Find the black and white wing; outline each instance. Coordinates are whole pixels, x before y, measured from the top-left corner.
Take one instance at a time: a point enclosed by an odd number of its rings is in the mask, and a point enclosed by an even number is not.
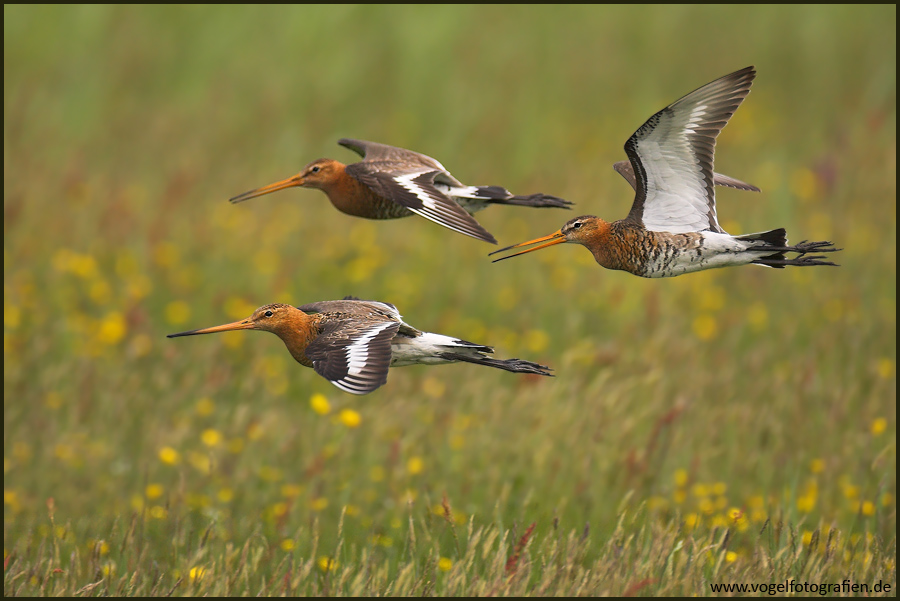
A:
[[[753,185],[731,177],[717,173],[713,174],[714,185],[728,187],[740,190],[747,191],[760,192],[759,188]],[[617,162],[613,164],[614,169],[626,180],[633,189],[636,189],[636,184],[633,167],[630,162],[626,160]]]
[[[636,195],[628,218],[642,224],[647,230],[680,233],[709,230],[723,232],[716,218],[713,164],[716,138],[748,93],[756,72],[751,66],[718,79],[694,91],[652,116],[626,141],[625,150],[636,176]]]
[[[379,196],[393,201],[432,221],[450,229],[477,239],[496,244],[497,240],[454,200],[438,190],[434,185],[435,177],[443,173],[439,171],[427,171],[404,168],[395,164],[384,164],[379,161],[371,162],[367,160],[346,166],[346,172],[368,187]]]
[[[312,361],[314,370],[339,388],[347,392],[360,395],[370,393],[386,383],[392,356],[391,343],[401,324],[394,321],[364,321],[351,319],[330,321],[325,324],[322,331],[305,350],[306,356]]]

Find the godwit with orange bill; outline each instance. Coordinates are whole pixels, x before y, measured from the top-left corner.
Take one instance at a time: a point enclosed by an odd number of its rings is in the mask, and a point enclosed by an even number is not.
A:
[[[396,307],[388,303],[348,298],[341,300],[317,302],[297,307],[284,304],[271,304],[260,307],[247,319],[223,325],[168,335],[169,338],[238,330],[261,330],[274,333],[282,340],[295,360],[306,367],[310,367],[340,389],[353,394],[368,394],[386,383],[389,368],[418,364],[435,364],[466,362],[502,369],[511,372],[551,376],[547,366],[519,359],[497,360],[485,355],[493,352],[493,348],[444,335],[420,331],[404,322]]]
[[[779,268],[786,266],[836,265],[810,253],[837,252],[831,242],[804,242],[789,246],[784,228],[732,237],[717,222],[714,185],[750,186],[712,172],[716,137],[748,94],[757,71],[751,66],[720,78],[694,91],[655,114],[630,137],[624,146],[632,168],[616,168],[635,187],[635,198],[628,217],[611,223],[592,215],[573,218],[555,233],[496,251],[501,252],[538,243],[544,244],[494,260],[502,260],[565,242],[578,243],[588,248],[601,266],[650,278],[675,276],[695,271],[750,263]],[[795,258],[788,258],[785,253],[799,253]]]
[[[342,139],[337,142],[364,157],[362,161],[347,165],[335,160],[324,158],[314,161],[293,177],[233,197],[229,201],[236,203],[290,187],[318,188],[324,191],[336,208],[346,214],[371,219],[392,219],[417,214],[452,230],[495,244],[497,240],[473,218],[472,214],[492,204],[544,207],[568,208],[572,203],[557,197],[538,193],[527,196],[518,196],[499,186],[468,186],[460,182],[436,160],[426,155],[401,148],[360,140]]]

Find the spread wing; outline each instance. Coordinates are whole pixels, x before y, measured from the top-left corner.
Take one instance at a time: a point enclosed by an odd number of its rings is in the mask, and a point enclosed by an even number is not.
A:
[[[714,185],[728,187],[746,191],[760,192],[759,188],[753,185],[734,178],[717,173],[713,173],[713,177]],[[629,161],[620,161],[613,164],[614,169],[630,184],[633,189],[636,189],[636,184],[633,167]]]
[[[389,303],[371,300],[362,300],[353,296],[348,296],[341,300],[322,301],[306,304],[296,308],[308,314],[317,313],[336,313],[366,317],[376,315],[399,321],[403,319],[395,306]]]
[[[756,72],[752,66],[718,79],[694,91],[652,116],[626,141],[625,150],[636,177],[636,195],[628,218],[642,224],[647,230],[680,233],[709,230],[723,232],[716,219],[713,163],[716,138],[748,93]]]
[[[429,167],[385,159],[370,160],[366,160],[346,166],[346,172],[368,187],[378,196],[391,200],[428,219],[450,229],[484,241],[496,244],[497,240],[454,200],[438,190],[434,185],[435,177],[445,178],[446,172]]]
[[[366,160],[375,161],[385,161],[433,170],[446,171],[446,169],[441,163],[429,156],[406,149],[368,141],[343,138],[338,140],[338,144],[354,151]]]
[[[401,324],[394,321],[364,321],[351,319],[330,321],[326,323],[321,333],[305,350],[306,356],[312,361],[314,370],[339,388],[347,392],[360,395],[370,393],[386,383],[392,355],[391,342]]]

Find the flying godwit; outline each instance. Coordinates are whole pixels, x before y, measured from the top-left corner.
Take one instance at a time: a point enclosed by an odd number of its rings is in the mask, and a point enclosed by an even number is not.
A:
[[[467,186],[461,183],[435,159],[413,151],[377,143],[350,139],[341,139],[337,142],[364,157],[362,161],[347,165],[335,160],[324,158],[314,161],[293,177],[233,197],[229,201],[236,203],[290,187],[318,188],[325,192],[335,207],[345,214],[371,219],[391,219],[417,214],[452,230],[495,244],[497,240],[470,215],[491,204],[567,208],[573,203],[556,197],[539,193],[526,196],[516,196],[500,186]]]
[[[442,335],[421,331],[405,323],[394,306],[387,303],[349,298],[342,300],[317,302],[297,307],[284,304],[271,304],[260,307],[247,319],[223,325],[168,335],[168,338],[246,329],[268,331],[277,335],[297,362],[313,369],[340,389],[353,394],[368,394],[386,383],[388,368],[418,364],[442,364],[462,361],[501,369],[512,372],[550,376],[549,367],[518,359],[498,360],[486,356],[493,348]]]
[[[728,235],[717,223],[714,186],[718,184],[747,189],[748,184],[713,173],[713,158],[716,138],[748,93],[756,72],[751,66],[720,78],[694,91],[652,116],[626,141],[625,150],[631,164],[617,163],[616,168],[635,188],[635,198],[628,217],[611,223],[590,215],[573,218],[556,233],[495,251],[499,252],[544,242],[538,246],[503,257],[497,261],[566,242],[578,243],[588,248],[601,266],[650,278],[675,276],[700,270],[751,263],[779,268],[786,266],[836,265],[808,253],[837,251],[830,242],[803,242],[789,247],[784,228],[738,236]],[[799,254],[794,258],[786,258],[788,252]]]

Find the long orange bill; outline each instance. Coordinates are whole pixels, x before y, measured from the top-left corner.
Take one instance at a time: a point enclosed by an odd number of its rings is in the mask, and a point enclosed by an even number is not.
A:
[[[303,178],[297,175],[290,178],[250,191],[244,193],[229,199],[231,203],[237,203],[287,188],[303,185]]]
[[[207,328],[199,329],[166,335],[169,338],[205,334],[246,329],[255,329],[255,324],[248,319],[244,320],[222,325]]]
[[[565,236],[561,230],[550,235],[500,249],[489,254],[488,256],[501,252],[546,241],[546,243],[529,249],[518,252],[508,256],[496,259],[492,262],[496,262],[558,244],[566,242]]]

